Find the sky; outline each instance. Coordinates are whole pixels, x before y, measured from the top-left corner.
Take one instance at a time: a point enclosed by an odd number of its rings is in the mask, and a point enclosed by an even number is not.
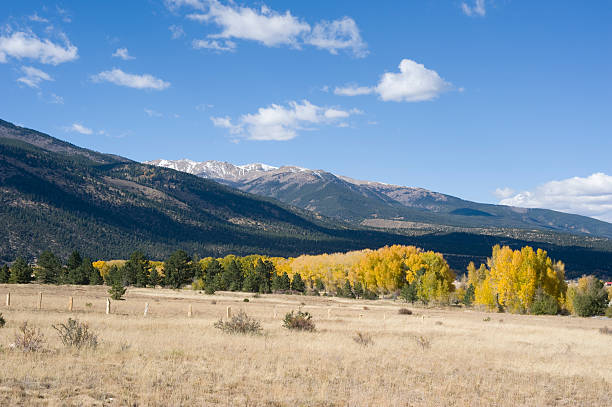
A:
[[[350,0],[294,2],[279,1],[165,0],[115,1],[3,1],[0,13],[0,119],[41,131],[81,146],[142,161],[164,159],[220,160],[240,164],[255,162],[320,169],[355,178],[430,189],[474,201],[554,209],[612,220],[612,5],[606,1],[432,0],[385,2]]]

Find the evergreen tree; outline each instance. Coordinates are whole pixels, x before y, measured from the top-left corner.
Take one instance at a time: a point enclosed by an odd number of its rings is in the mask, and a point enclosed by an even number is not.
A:
[[[349,298],[355,298],[351,285],[349,280],[346,280],[344,285],[338,292],[338,296]]]
[[[162,283],[162,280],[160,275],[156,267],[152,267],[150,272],[149,279],[149,285],[154,288]]]
[[[73,270],[77,268],[81,265],[83,260],[79,252],[75,250],[71,254],[68,259],[66,264],[68,271]]]
[[[214,294],[215,291],[220,290],[227,290],[226,283],[223,277],[224,270],[221,264],[214,258],[211,262],[209,262],[204,271],[204,289],[207,294]]]
[[[305,284],[299,273],[295,273],[293,277],[293,279],[291,283],[291,289],[295,291],[303,293],[305,290]]]
[[[265,262],[258,258],[255,268],[255,272],[258,276],[259,283],[258,292],[263,293],[270,293],[271,278],[275,270],[273,263],[267,260]]]
[[[87,258],[82,260],[80,265],[77,268],[68,270],[67,281],[70,284],[81,285],[85,285],[89,284],[90,279],[93,267],[90,259]]]
[[[142,251],[139,250],[132,253],[129,260],[123,265],[124,285],[134,285],[140,287],[146,287],[149,283],[149,273],[151,268],[149,260],[147,259]]]
[[[362,298],[364,293],[364,290],[362,285],[361,282],[357,281],[354,285],[354,293],[356,298]]]
[[[291,289],[291,281],[287,273],[285,271],[280,277],[279,285],[279,289],[282,290],[287,291]]]
[[[243,272],[238,262],[232,260],[229,264],[226,271],[227,277],[228,282],[229,280],[229,285],[228,289],[231,291],[239,291],[242,289],[243,279]]]
[[[42,252],[37,262],[37,267],[35,271],[36,276],[39,282],[45,284],[55,284],[59,282],[62,272],[62,264],[60,260],[55,255],[55,254],[48,250],[44,250],[46,251]]]
[[[10,274],[9,283],[24,284],[28,283],[32,281],[32,276],[33,272],[32,267],[28,264],[24,258],[20,256],[15,261],[10,269]]]
[[[280,277],[278,274],[274,274],[271,279],[271,291],[274,292],[272,293],[281,291],[280,284],[281,275]]]
[[[253,270],[252,270],[248,272],[247,273],[244,279],[242,289],[246,292],[258,292],[261,283],[260,278],[260,276]]]
[[[465,292],[464,297],[462,301],[464,305],[468,306],[472,305],[473,302],[475,298],[475,288],[473,284],[469,284]]]
[[[1,267],[0,268],[0,284],[4,284],[9,282],[10,274],[9,266],[6,264],[5,264]]]
[[[190,257],[182,250],[178,250],[173,253],[170,256],[164,263],[164,267],[165,277],[164,281],[165,285],[175,288],[180,288],[182,285],[190,283],[193,279],[195,274],[195,268]]]
[[[90,270],[89,284],[92,285],[102,285],[103,283],[104,282],[99,270],[92,265],[91,269]]]
[[[317,278],[315,281],[315,289],[318,291],[325,291],[325,286],[323,282],[320,278]]]
[[[402,288],[400,292],[400,298],[402,298],[405,302],[409,302],[413,303],[418,300],[418,285],[416,280],[414,280],[412,284],[408,283],[405,283]]]

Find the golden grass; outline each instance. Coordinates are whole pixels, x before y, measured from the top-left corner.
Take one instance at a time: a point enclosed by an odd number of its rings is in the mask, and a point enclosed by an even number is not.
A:
[[[0,405],[189,405],[222,406],[396,406],[451,405],[462,406],[521,405],[612,406],[612,336],[600,334],[598,329],[610,324],[608,320],[567,317],[535,317],[460,310],[410,307],[414,315],[398,315],[397,310],[406,304],[389,301],[363,301],[321,297],[270,295],[254,298],[252,294],[226,293],[208,296],[188,290],[129,289],[124,301],[113,302],[113,315],[105,315],[106,287],[0,285],[0,311],[8,322],[0,331]],[[51,326],[70,317],[85,321],[99,334],[102,344],[95,350],[64,349]],[[227,305],[235,312],[241,309],[262,321],[264,336],[228,336],[213,328],[213,322],[225,316]],[[20,323],[26,320],[45,333],[47,353],[25,354],[8,348]],[[280,327],[285,312],[301,307],[314,315],[317,333],[290,332]],[[353,339],[358,331],[372,337],[373,345],[361,346]],[[8,291],[12,293],[12,306],[8,310],[3,302]],[[38,292],[43,291],[43,311],[37,311]],[[74,296],[74,312],[67,312],[68,296]],[[145,302],[149,303],[149,316],[142,317]],[[193,318],[186,317],[190,303],[193,307]],[[429,342],[429,347],[420,345],[421,341]]]

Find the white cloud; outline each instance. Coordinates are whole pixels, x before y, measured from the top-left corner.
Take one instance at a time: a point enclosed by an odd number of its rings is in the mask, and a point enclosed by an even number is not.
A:
[[[144,111],[149,117],[161,117],[164,115],[161,113],[151,109],[145,108]]]
[[[485,0],[474,0],[474,5],[470,7],[467,3],[463,2],[461,5],[461,7],[464,13],[465,14],[469,16],[485,16],[486,12],[485,5]]]
[[[435,71],[425,68],[424,65],[408,59],[403,59],[399,65],[400,73],[384,73],[375,90],[380,96],[383,101],[394,101],[398,102],[402,101],[411,102],[425,101],[434,99],[442,92],[451,85],[444,81]]]
[[[53,81],[53,79],[45,72],[36,68],[29,66],[22,66],[22,71],[24,72],[25,76],[18,78],[17,81],[22,83],[30,87],[34,88],[38,88],[39,83],[43,81]]]
[[[85,135],[89,135],[93,134],[93,130],[87,127],[86,127],[79,123],[73,123],[72,125],[65,128],[66,131],[76,132]]]
[[[350,49],[355,56],[360,57],[364,57],[368,54],[367,46],[363,41],[356,23],[351,17],[344,17],[330,22],[326,21],[322,21],[314,26],[311,34],[306,40],[306,42],[318,48],[327,50],[333,54],[337,54],[339,49]]]
[[[172,39],[177,39],[185,35],[185,33],[181,25],[172,25],[168,27],[171,32],[171,35]]]
[[[287,45],[298,48],[306,44],[327,50],[333,54],[337,54],[339,50],[348,50],[358,57],[363,57],[367,55],[367,46],[362,39],[357,25],[351,17],[345,17],[332,21],[320,21],[312,27],[309,23],[293,15],[288,10],[283,13],[272,10],[264,5],[258,8],[240,6],[231,1],[224,5],[218,0],[166,0],[166,4],[171,10],[175,10],[182,6],[188,7],[196,11],[187,15],[188,19],[205,23],[217,25],[222,31],[218,33],[207,36],[213,39],[238,39],[256,41],[270,47]]]
[[[64,100],[63,97],[59,96],[54,93],[51,93],[49,103],[56,104],[64,104]]]
[[[252,40],[260,42],[268,46],[275,46],[283,44],[295,44],[300,35],[310,30],[310,26],[306,23],[291,15],[289,11],[281,14],[263,6],[258,10],[253,8],[222,4],[216,0],[211,0],[208,4],[208,11],[203,14],[190,14],[188,18],[199,21],[207,22],[211,21],[220,26],[222,30],[220,33],[212,35],[211,38],[232,38]]]
[[[506,187],[502,188],[498,188],[493,192],[496,197],[500,199],[505,199],[511,197],[515,192],[512,188]]]
[[[344,119],[353,114],[358,114],[354,111],[346,111],[334,108],[319,107],[306,100],[299,102],[291,101],[287,106],[273,104],[267,107],[261,108],[255,113],[242,115],[236,124],[228,117],[210,117],[215,126],[229,129],[231,134],[236,135],[252,140],[268,140],[283,141],[292,139],[298,136],[298,130],[311,130],[307,127],[314,124],[329,125],[337,123],[340,119]]]
[[[151,75],[147,74],[140,75],[127,73],[119,69],[116,68],[108,71],[104,71],[92,76],[91,79],[95,82],[102,82],[104,81],[113,83],[117,85],[138,89],[143,89],[162,90],[169,87],[170,83],[162,80]]]
[[[334,90],[334,94],[339,95],[346,96],[350,96],[365,95],[373,93],[375,89],[371,87],[360,86],[354,85],[348,85],[344,87],[336,87]]]
[[[30,20],[35,22],[48,23],[49,21],[49,20],[40,16],[35,12],[34,14],[28,17],[29,19]]]
[[[444,91],[450,89],[452,85],[441,78],[436,71],[425,68],[424,65],[408,59],[403,59],[399,65],[400,73],[387,73],[383,74],[378,84],[374,87],[368,87],[353,85],[335,88],[334,93],[338,95],[349,96],[363,95],[373,93],[377,93],[383,101],[410,102],[416,102],[432,100]]]
[[[27,58],[37,60],[42,63],[47,64],[56,65],[74,60],[78,58],[78,51],[77,47],[71,44],[65,36],[64,39],[64,46],[54,43],[48,39],[42,40],[32,33],[20,32],[14,32],[12,35],[0,36],[0,62],[6,62],[8,56],[18,59]]]
[[[232,41],[227,40],[223,41],[213,40],[207,40],[202,39],[198,40],[194,40],[192,44],[194,48],[199,49],[211,49],[217,51],[227,51],[232,52],[236,49],[236,44]]]
[[[503,199],[498,203],[505,205],[536,208],[544,208],[589,216],[612,223],[612,176],[602,173],[595,173],[587,177],[575,177],[557,181],[551,181],[537,187],[531,191],[524,191],[510,197]]]
[[[126,48],[118,48],[112,55],[112,57],[116,57],[120,58],[124,60],[131,60],[136,58],[134,57],[129,55],[128,49]]]

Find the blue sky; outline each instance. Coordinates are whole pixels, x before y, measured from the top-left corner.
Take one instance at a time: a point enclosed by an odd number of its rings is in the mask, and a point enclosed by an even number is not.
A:
[[[612,55],[612,5],[608,2],[490,0],[381,2],[359,1],[266,2],[205,0],[140,1],[4,1],[0,18],[0,118],[94,149],[118,154],[140,161],[158,159],[224,160],[238,164],[253,162],[323,169],[355,178],[422,187],[476,201],[545,207],[612,220]]]

